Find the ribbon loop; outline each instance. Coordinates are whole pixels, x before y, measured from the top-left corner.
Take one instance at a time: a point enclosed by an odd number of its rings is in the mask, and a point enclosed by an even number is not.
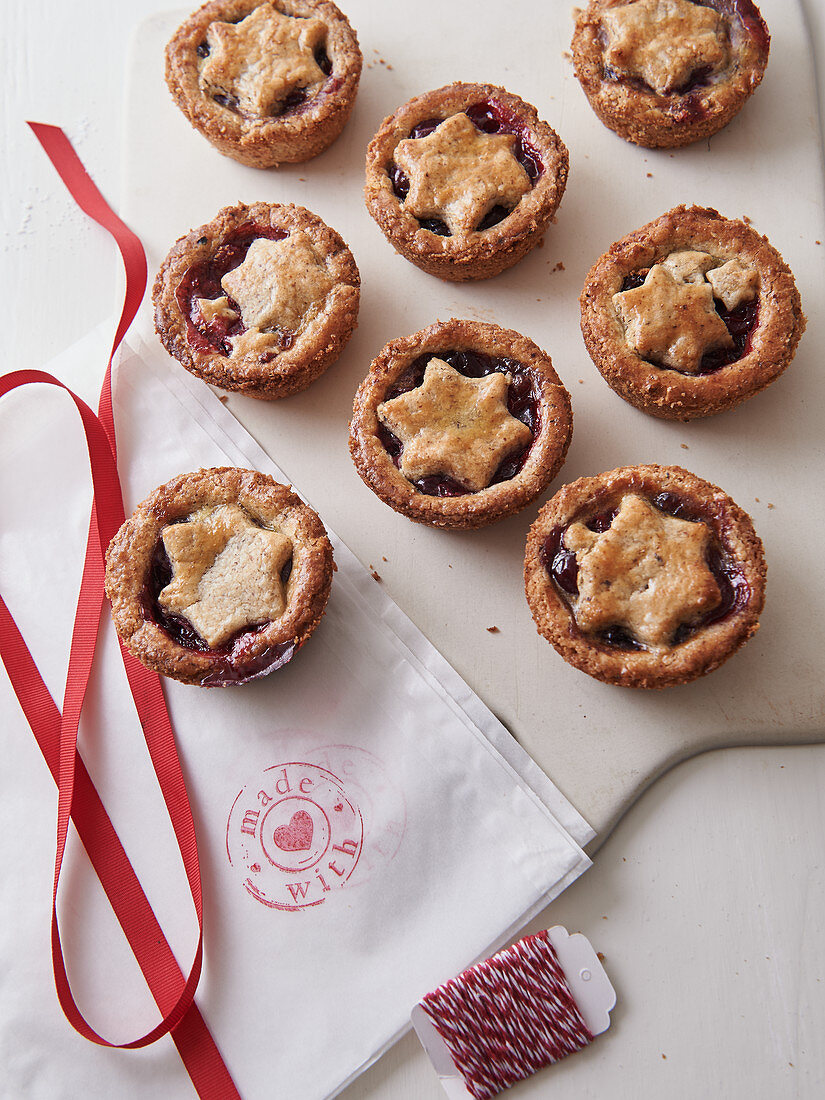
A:
[[[146,258],[138,237],[116,216],[93,183],[62,130],[49,125],[29,124],[78,205],[114,237],[123,258],[126,274],[124,303],[103,381],[98,415],[59,380],[41,371],[18,371],[0,378],[0,398],[11,390],[34,383],[56,385],[70,394],[85,431],[94,488],[94,496],[62,710],[58,710],[5,603],[0,596],[0,653],[16,694],[58,787],[58,817],[52,905],[52,953],[56,988],[63,1012],[78,1032],[99,1045],[132,1048],[146,1046],[170,1032],[201,1100],[241,1100],[194,1000],[202,966],[203,932],[201,881],[194,824],[159,678],[120,648],[134,703],[177,841],[198,922],[198,943],[189,973],[184,977],[77,750],[78,724],[89,681],[104,602],[105,550],[125,517],[117,466],[111,382],[112,360],[142,300],[146,284]],[[111,1043],[90,1027],[74,1001],[64,964],[56,905],[70,819],[75,826],[162,1015],[160,1023],[140,1038],[121,1044]]]

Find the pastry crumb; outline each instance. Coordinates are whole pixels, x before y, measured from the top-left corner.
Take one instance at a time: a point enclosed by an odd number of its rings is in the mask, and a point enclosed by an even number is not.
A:
[[[579,384],[584,384],[584,379],[579,378],[581,379],[577,380],[579,381]]]
[[[500,629],[496,626],[490,626],[485,629],[490,633],[495,634],[500,633]]]
[[[653,173],[651,172],[647,172],[646,175],[647,178],[653,178]]]
[[[562,261],[558,261],[553,268],[553,272],[564,271],[565,267]]]
[[[745,215],[742,216],[742,221],[747,225],[752,225],[752,220],[749,216]]]
[[[770,510],[774,509],[775,507],[776,506],[772,503],[768,503],[767,508]]]
[[[605,954],[601,952],[597,952],[597,957],[600,962],[604,962],[605,958]]]
[[[688,450],[689,448],[689,446],[685,443],[681,443],[680,445],[682,449]]]
[[[388,558],[387,557],[382,555],[382,561],[387,562],[388,562]]]
[[[666,1060],[667,1058],[666,1054],[662,1053],[661,1057],[662,1057],[663,1060]]]
[[[218,398],[220,402],[225,404],[228,400],[228,395],[224,394],[220,394],[222,395],[218,395]]]
[[[380,583],[382,580],[381,576],[374,568],[371,572],[371,576],[375,581]]]

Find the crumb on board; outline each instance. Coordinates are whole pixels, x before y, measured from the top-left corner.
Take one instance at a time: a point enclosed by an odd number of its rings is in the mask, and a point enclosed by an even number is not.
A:
[[[647,172],[646,175],[647,178],[654,178],[652,172]]]
[[[770,510],[774,509],[775,507],[776,506],[772,503],[768,503],[767,508]]]
[[[228,400],[228,395],[224,394],[222,394],[217,396],[222,403],[226,403]]]
[[[387,557],[382,555],[382,561],[387,562],[388,562],[388,558]]]
[[[688,450],[689,448],[689,446],[685,443],[681,443],[680,445],[682,449]]]
[[[743,215],[742,217],[742,221],[747,225],[752,225],[752,219],[747,215]]]
[[[494,625],[486,628],[487,632],[494,634],[500,633],[500,629]]]
[[[601,952],[597,952],[597,957],[600,962],[604,962],[605,958],[605,954]]]
[[[584,379],[581,378],[578,380],[579,384],[584,384]]]
[[[555,265],[552,270],[554,272],[564,271],[565,267],[562,261],[558,261]]]
[[[375,581],[380,583],[382,580],[381,576],[374,568],[371,572],[371,576]]]

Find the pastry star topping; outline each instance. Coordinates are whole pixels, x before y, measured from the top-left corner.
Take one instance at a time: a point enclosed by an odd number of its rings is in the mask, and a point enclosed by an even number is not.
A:
[[[738,259],[734,259],[708,272],[707,278],[713,289],[714,296],[722,301],[727,310],[732,310],[756,297],[759,285],[759,275],[755,268],[745,266]]]
[[[259,238],[252,242],[243,262],[222,277],[221,286],[240,307],[243,322],[247,329],[297,331],[311,307],[322,300],[335,283],[317,256],[308,235],[302,230],[293,230],[288,237],[278,240]]]
[[[692,75],[700,69],[718,69],[727,64],[729,56],[728,40],[724,20],[713,8],[683,0],[635,0],[635,2],[609,8],[600,17],[608,38],[604,54],[605,67],[622,76],[641,79],[659,95],[670,94],[687,85]]]
[[[472,232],[495,205],[511,210],[531,187],[529,176],[513,154],[516,138],[512,135],[482,133],[463,112],[449,117],[426,137],[401,141],[395,149],[395,161],[408,177],[410,186],[403,208],[418,218],[436,217],[443,220],[454,236],[465,236]]]
[[[633,493],[625,496],[609,529],[598,534],[581,523],[572,523],[563,536],[565,548],[577,554],[579,595],[573,610],[578,627],[587,632],[597,632],[612,626],[625,627],[640,644],[659,649],[670,644],[678,627],[713,610],[721,601],[721,592],[705,560],[711,533],[705,523],[685,521],[668,515]]]
[[[270,3],[263,3],[237,24],[215,21],[208,26],[207,37],[210,53],[201,66],[199,80],[201,89],[212,96],[224,96],[243,115],[262,118],[279,113],[284,100],[295,90],[305,90],[308,98],[317,92],[327,78],[315,60],[314,52],[323,42],[327,29],[321,20],[285,16]]]
[[[158,601],[165,611],[184,617],[212,649],[221,645],[240,629],[275,619],[283,613],[286,601],[280,573],[294,552],[290,539],[278,531],[257,526],[243,509],[232,503],[201,509],[187,521],[167,526],[162,533],[163,543],[173,568],[173,580],[159,593]]]
[[[400,470],[410,482],[432,475],[449,476],[473,493],[488,486],[501,463],[532,440],[531,430],[507,410],[507,398],[510,375],[498,372],[479,378],[465,377],[441,359],[432,357],[427,365],[422,385],[377,406],[378,419],[404,444],[400,459]]]
[[[706,281],[697,282],[691,275],[691,265],[686,264],[679,257],[703,255],[696,253],[676,253],[651,268],[641,286],[614,294],[612,301],[624,326],[627,341],[641,357],[690,375],[700,371],[703,356],[713,349],[733,346],[733,339],[715,308],[712,286]],[[690,281],[684,281],[686,276],[691,276]]]

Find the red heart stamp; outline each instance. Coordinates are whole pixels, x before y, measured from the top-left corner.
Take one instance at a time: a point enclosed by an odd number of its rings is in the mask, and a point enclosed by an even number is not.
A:
[[[313,833],[313,824],[311,816],[305,810],[298,810],[292,816],[288,825],[281,825],[274,830],[273,839],[278,848],[286,852],[310,850]]]

